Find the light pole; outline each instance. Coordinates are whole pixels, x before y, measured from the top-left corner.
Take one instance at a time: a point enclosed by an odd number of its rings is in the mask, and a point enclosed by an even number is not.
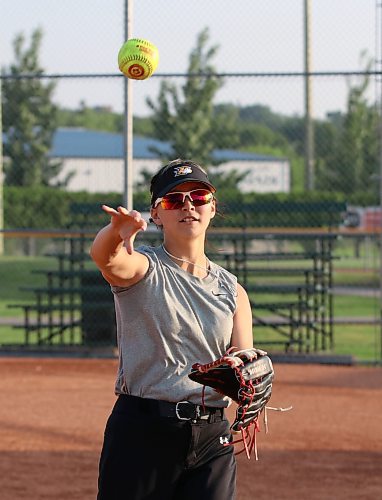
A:
[[[312,94],[311,90],[312,84],[311,69],[311,0],[304,0],[304,56],[305,88],[305,188],[308,192],[314,189],[314,135],[312,113]]]
[[[381,37],[382,31],[382,3],[378,1],[376,3],[376,54],[375,69],[380,72],[376,76],[376,99],[379,100],[379,175],[376,176],[379,182],[379,217],[377,217],[377,227],[379,230],[379,238],[377,231],[376,241],[379,241],[379,280],[380,290],[379,305],[380,309],[379,314],[379,323],[380,327],[379,331],[380,335],[380,362],[382,362],[382,76],[381,72],[382,66],[382,41]]]
[[[2,122],[2,82],[0,78],[0,230],[4,230],[4,203],[3,184],[4,180],[3,179],[3,156],[2,129],[3,131]],[[4,233],[0,231],[0,255],[3,255],[4,251]]]
[[[379,146],[380,150],[379,165],[379,208],[380,214],[377,220],[379,223],[379,270],[380,292],[380,355],[380,361],[382,361],[382,75],[379,75],[380,88],[379,103]]]
[[[128,210],[132,210],[133,204],[133,114],[132,105],[133,101],[132,90],[132,80],[126,77],[124,80],[124,157],[123,184],[123,204]],[[132,37],[133,0],[125,0],[124,11],[125,9],[125,28],[124,35],[125,41]]]

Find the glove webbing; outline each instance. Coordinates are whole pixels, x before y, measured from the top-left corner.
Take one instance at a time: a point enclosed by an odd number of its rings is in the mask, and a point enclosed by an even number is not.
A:
[[[238,443],[243,443],[243,447],[240,451],[236,451],[234,455],[238,455],[245,451],[248,459],[250,459],[252,451],[254,450],[255,460],[258,460],[257,444],[257,440],[256,438],[257,432],[260,432],[260,427],[257,419],[254,419],[246,428],[240,428],[241,438],[230,442],[230,443],[225,444],[225,446],[234,445]],[[253,431],[251,436],[251,426],[253,426]]]
[[[245,428],[240,429],[241,438],[233,441],[223,445],[228,446],[243,442],[243,448],[235,453],[235,455],[241,454],[245,451],[248,459],[250,459],[252,451],[254,452],[255,460],[259,460],[258,456],[257,443],[257,432],[260,432],[259,416]],[[283,412],[291,410],[294,407],[290,406],[286,408],[278,407],[272,407],[264,406],[263,419],[266,435],[268,432],[268,418],[267,413],[269,410],[274,411],[278,411]],[[252,433],[250,427],[254,426]]]
[[[235,456],[245,451],[248,459],[250,459],[252,451],[254,452],[255,460],[258,460],[257,441],[257,432],[260,432],[260,426],[258,420],[260,416],[258,416],[245,427],[240,428],[241,438],[232,442],[232,445],[242,442],[243,444],[243,449],[235,453]],[[249,407],[250,407],[255,395],[255,388],[251,380],[246,382],[240,370],[235,369],[235,373],[236,377],[240,383],[239,395],[243,412],[241,417],[244,422],[245,416]],[[253,427],[252,435],[251,432],[251,427]]]

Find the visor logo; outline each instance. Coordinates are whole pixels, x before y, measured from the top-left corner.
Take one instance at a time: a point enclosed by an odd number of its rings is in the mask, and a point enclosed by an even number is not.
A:
[[[187,166],[181,166],[174,168],[174,176],[176,177],[184,175],[191,174],[192,173],[192,169],[190,166],[186,165]]]

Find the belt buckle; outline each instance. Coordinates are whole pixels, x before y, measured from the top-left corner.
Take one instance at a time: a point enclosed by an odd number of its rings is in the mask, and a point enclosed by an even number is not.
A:
[[[191,420],[196,417],[195,416],[189,417],[184,417],[180,416],[179,411],[179,405],[184,404],[190,405],[191,403],[187,401],[179,401],[181,402],[177,402],[175,406],[175,413],[178,419],[180,420],[187,421]],[[196,409],[196,414],[197,416],[198,412]]]

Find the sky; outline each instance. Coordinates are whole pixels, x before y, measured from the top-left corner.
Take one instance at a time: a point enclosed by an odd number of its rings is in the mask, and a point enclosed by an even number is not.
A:
[[[214,63],[218,73],[300,72],[304,70],[303,0],[131,0],[130,37],[145,38],[153,42],[159,49],[160,59],[157,74],[186,72],[190,52],[195,45],[197,35],[205,27],[209,27],[210,43],[219,47]],[[13,60],[12,42],[17,34],[23,32],[28,40],[33,30],[40,26],[44,33],[40,57],[41,64],[47,74],[79,74],[103,73],[119,76],[114,78],[62,80],[56,85],[55,100],[60,106],[76,109],[82,100],[89,106],[108,106],[117,111],[123,110],[123,76],[119,74],[117,63],[118,50],[125,40],[124,0],[0,0],[0,66],[5,69]],[[380,60],[380,8],[376,9],[377,0],[311,0],[312,13],[311,32],[311,51],[312,71],[358,71],[366,68],[360,54],[365,50],[369,58]],[[242,106],[257,104],[269,106],[273,111],[288,115],[302,115],[304,110],[304,87],[302,78],[258,78],[237,77],[226,78],[214,101]],[[322,77],[314,79],[312,86],[312,109],[315,117],[325,117],[326,113],[345,109],[348,86],[357,82],[357,78]],[[154,100],[158,93],[161,77],[156,75],[145,81],[134,81],[132,85],[132,104],[134,114],[143,116],[149,113],[146,101],[148,95]],[[370,87],[370,99],[374,97],[379,90],[375,84]],[[182,83],[182,79],[174,79],[179,87]]]

